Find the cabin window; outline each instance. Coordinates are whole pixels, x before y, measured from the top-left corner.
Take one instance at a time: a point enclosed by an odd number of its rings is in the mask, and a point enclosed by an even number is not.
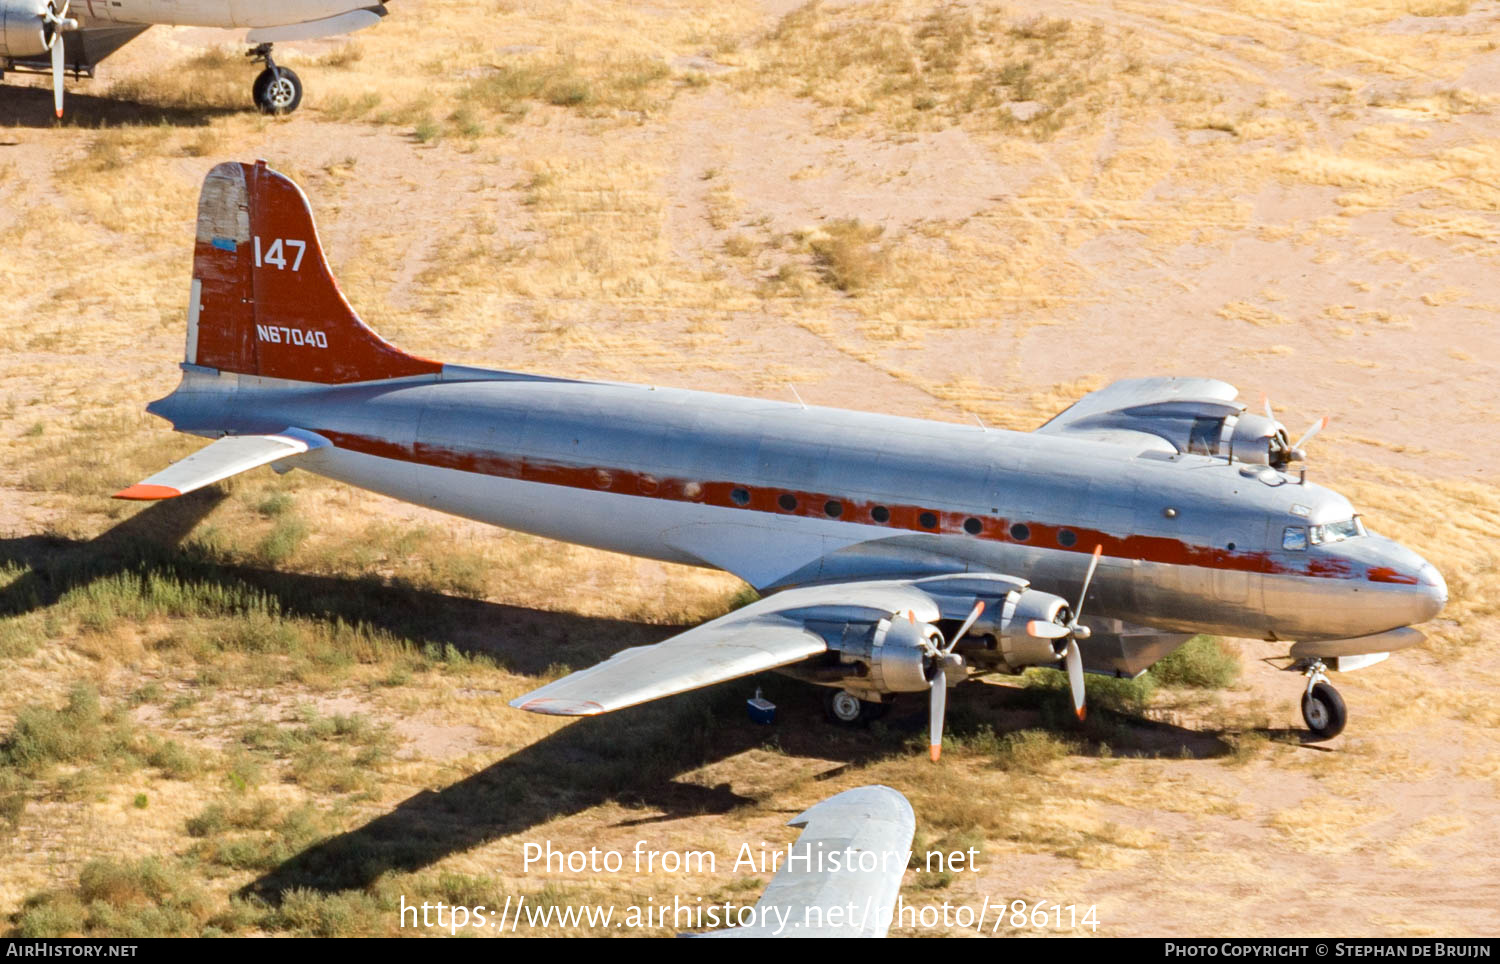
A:
[[[924,512],[919,517],[919,522],[921,526],[928,529],[935,528],[937,524],[937,517],[932,512]]]
[[[1075,545],[1077,541],[1077,536],[1072,530],[1066,529],[1062,529],[1058,532],[1057,539],[1060,546],[1067,547],[1071,547]]]
[[[1299,526],[1286,526],[1283,532],[1283,550],[1302,551],[1308,547],[1308,533],[1306,528]]]
[[[731,490],[731,499],[736,505],[743,506],[748,504],[750,500],[750,495],[747,489],[738,487]]]
[[[778,503],[781,508],[787,511],[794,511],[797,507],[797,501],[796,497],[789,493],[784,493],[778,497]]]
[[[837,518],[841,516],[843,511],[842,503],[836,500],[831,500],[825,503],[825,514],[831,518]]]
[[[1021,523],[1015,523],[1010,528],[1010,534],[1013,539],[1020,542],[1029,541],[1030,533],[1029,527]]]
[[[874,521],[882,524],[888,522],[890,518],[890,512],[885,506],[875,506],[871,511],[871,516]]]
[[[965,531],[972,535],[979,535],[982,530],[982,523],[976,518],[970,517],[964,523],[964,527]]]

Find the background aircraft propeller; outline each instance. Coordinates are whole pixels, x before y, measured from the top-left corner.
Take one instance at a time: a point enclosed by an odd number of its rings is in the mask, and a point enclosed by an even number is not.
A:
[[[1291,461],[1306,461],[1306,444],[1329,424],[1330,418],[1326,415],[1315,421],[1295,444],[1291,443],[1285,426],[1276,419],[1268,396],[1262,394],[1262,401],[1266,417],[1276,426],[1276,433],[1272,440],[1271,463],[1274,467],[1284,469]]]

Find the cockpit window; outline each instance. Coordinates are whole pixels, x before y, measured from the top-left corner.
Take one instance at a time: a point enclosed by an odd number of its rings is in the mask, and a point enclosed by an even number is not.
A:
[[[1341,522],[1310,527],[1310,535],[1312,544],[1317,545],[1340,542],[1352,538],[1363,536],[1367,534],[1362,522],[1357,515],[1352,518]]]
[[[1306,528],[1299,526],[1289,526],[1284,528],[1283,537],[1283,549],[1287,550],[1302,551],[1306,549],[1308,544],[1308,533]]]

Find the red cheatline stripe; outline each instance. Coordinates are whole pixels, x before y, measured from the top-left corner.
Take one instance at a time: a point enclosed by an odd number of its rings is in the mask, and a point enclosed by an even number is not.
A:
[[[1299,567],[1287,565],[1268,552],[1200,546],[1169,537],[1141,535],[1116,536],[1089,528],[981,516],[968,513],[732,482],[686,479],[612,467],[574,465],[501,454],[463,451],[420,442],[408,444],[321,428],[313,430],[343,449],[395,460],[529,482],[789,515],[832,519],[931,534],[967,534],[980,539],[1088,554],[1101,545],[1105,556],[1212,569],[1331,578],[1351,578],[1358,574],[1345,560],[1309,556]],[[870,513],[879,506],[889,512],[888,522],[876,523]],[[963,528],[971,518],[981,525],[977,533]],[[836,516],[827,512],[828,503],[840,505]],[[792,497],[794,506],[788,510],[779,500]],[[1012,529],[1024,529],[1024,538],[1017,538]],[[1072,533],[1070,543],[1064,544],[1063,533]]]

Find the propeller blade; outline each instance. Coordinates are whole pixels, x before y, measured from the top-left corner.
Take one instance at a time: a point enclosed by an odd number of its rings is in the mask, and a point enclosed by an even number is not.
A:
[[[1078,600],[1078,604],[1074,607],[1073,614],[1069,629],[1076,632],[1084,603],[1102,554],[1102,544],[1096,545]]]
[[[1293,450],[1301,450],[1303,446],[1325,428],[1329,423],[1330,419],[1328,416],[1324,416],[1313,424],[1296,444],[1292,446]]]
[[[1074,709],[1078,719],[1082,721],[1086,716],[1084,674],[1080,650],[1076,639],[1070,639],[1068,643],[1065,660]]]
[[[63,115],[65,52],[60,26],[54,37],[51,47],[51,62],[54,92],[54,102],[56,117],[60,119]]]
[[[1070,631],[1068,627],[1051,621],[1031,620],[1026,625],[1027,634],[1035,638],[1046,639],[1057,639],[1068,635]]]
[[[929,727],[930,745],[930,758],[935,764],[939,760],[941,753],[942,737],[946,704],[947,682],[945,666],[944,662],[939,662],[930,684],[930,723]]]
[[[968,633],[985,609],[984,601],[978,600],[973,609],[945,648],[944,653],[951,653],[958,642]]]
[[[1266,418],[1274,424],[1276,420],[1275,419],[1272,407],[1268,396],[1264,391],[1261,395],[1261,400]]]

